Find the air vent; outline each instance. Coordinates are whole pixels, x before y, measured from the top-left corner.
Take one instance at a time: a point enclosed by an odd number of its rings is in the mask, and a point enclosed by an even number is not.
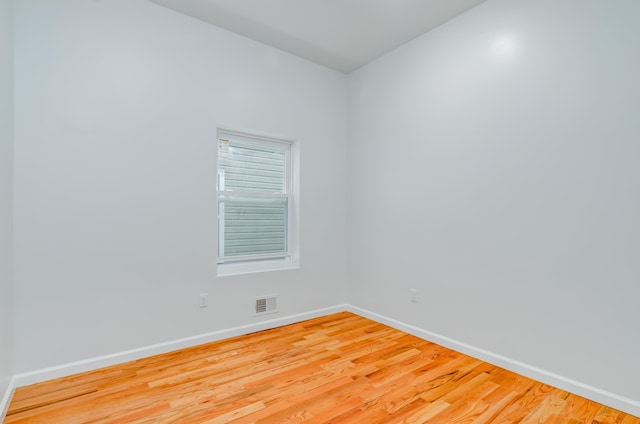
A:
[[[255,314],[258,315],[268,314],[277,312],[277,297],[278,296],[274,295],[259,297],[255,299]]]

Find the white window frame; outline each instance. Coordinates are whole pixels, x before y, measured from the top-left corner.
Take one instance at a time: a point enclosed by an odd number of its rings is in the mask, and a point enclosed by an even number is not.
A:
[[[299,203],[299,189],[298,144],[293,140],[286,138],[253,132],[232,130],[225,128],[218,128],[216,140],[216,208],[218,212],[217,228],[218,233],[217,276],[224,276],[299,268],[299,221],[298,217]],[[219,203],[221,195],[232,196],[234,191],[221,190],[221,174],[219,169],[218,144],[220,140],[229,140],[234,139],[244,143],[269,144],[283,145],[287,146],[286,157],[286,194],[274,194],[255,192],[241,192],[242,196],[260,198],[286,197],[288,206],[287,217],[287,252],[261,255],[247,255],[223,258],[219,254],[221,249],[223,249],[224,235],[223,217],[220,211]]]

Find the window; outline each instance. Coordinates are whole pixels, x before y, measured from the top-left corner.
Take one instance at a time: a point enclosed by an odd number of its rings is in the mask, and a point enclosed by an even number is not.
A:
[[[224,275],[295,267],[295,242],[293,186],[292,143],[287,141],[219,129],[218,137],[217,190],[218,212],[218,275]]]

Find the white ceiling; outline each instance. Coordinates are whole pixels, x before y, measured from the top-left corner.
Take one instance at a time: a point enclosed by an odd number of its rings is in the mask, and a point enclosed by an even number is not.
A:
[[[348,73],[487,0],[150,0],[156,3],[185,14],[342,72]]]

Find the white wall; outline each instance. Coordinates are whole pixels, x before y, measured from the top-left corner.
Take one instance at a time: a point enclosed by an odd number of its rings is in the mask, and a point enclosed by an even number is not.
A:
[[[345,229],[346,169],[345,155],[340,153],[346,142],[346,76],[187,17],[144,0],[23,0],[16,2],[15,209],[16,372],[23,372],[255,322],[252,311],[254,296],[279,293],[279,317],[344,303],[346,297]],[[217,125],[285,136],[299,140],[301,155],[301,269],[216,279],[215,135]],[[210,308],[198,309],[198,294],[209,292]]]
[[[13,341],[13,296],[12,292],[13,266],[13,226],[12,222],[13,204],[12,186],[13,176],[13,0],[0,0],[0,401],[3,397],[13,373],[12,361]]]
[[[350,302],[357,306],[640,402],[640,340],[638,336],[640,283],[640,142],[640,48],[640,2],[633,0],[602,1],[598,0],[491,0],[350,75],[350,217],[353,283]],[[409,302],[409,288],[419,289],[419,303]]]

